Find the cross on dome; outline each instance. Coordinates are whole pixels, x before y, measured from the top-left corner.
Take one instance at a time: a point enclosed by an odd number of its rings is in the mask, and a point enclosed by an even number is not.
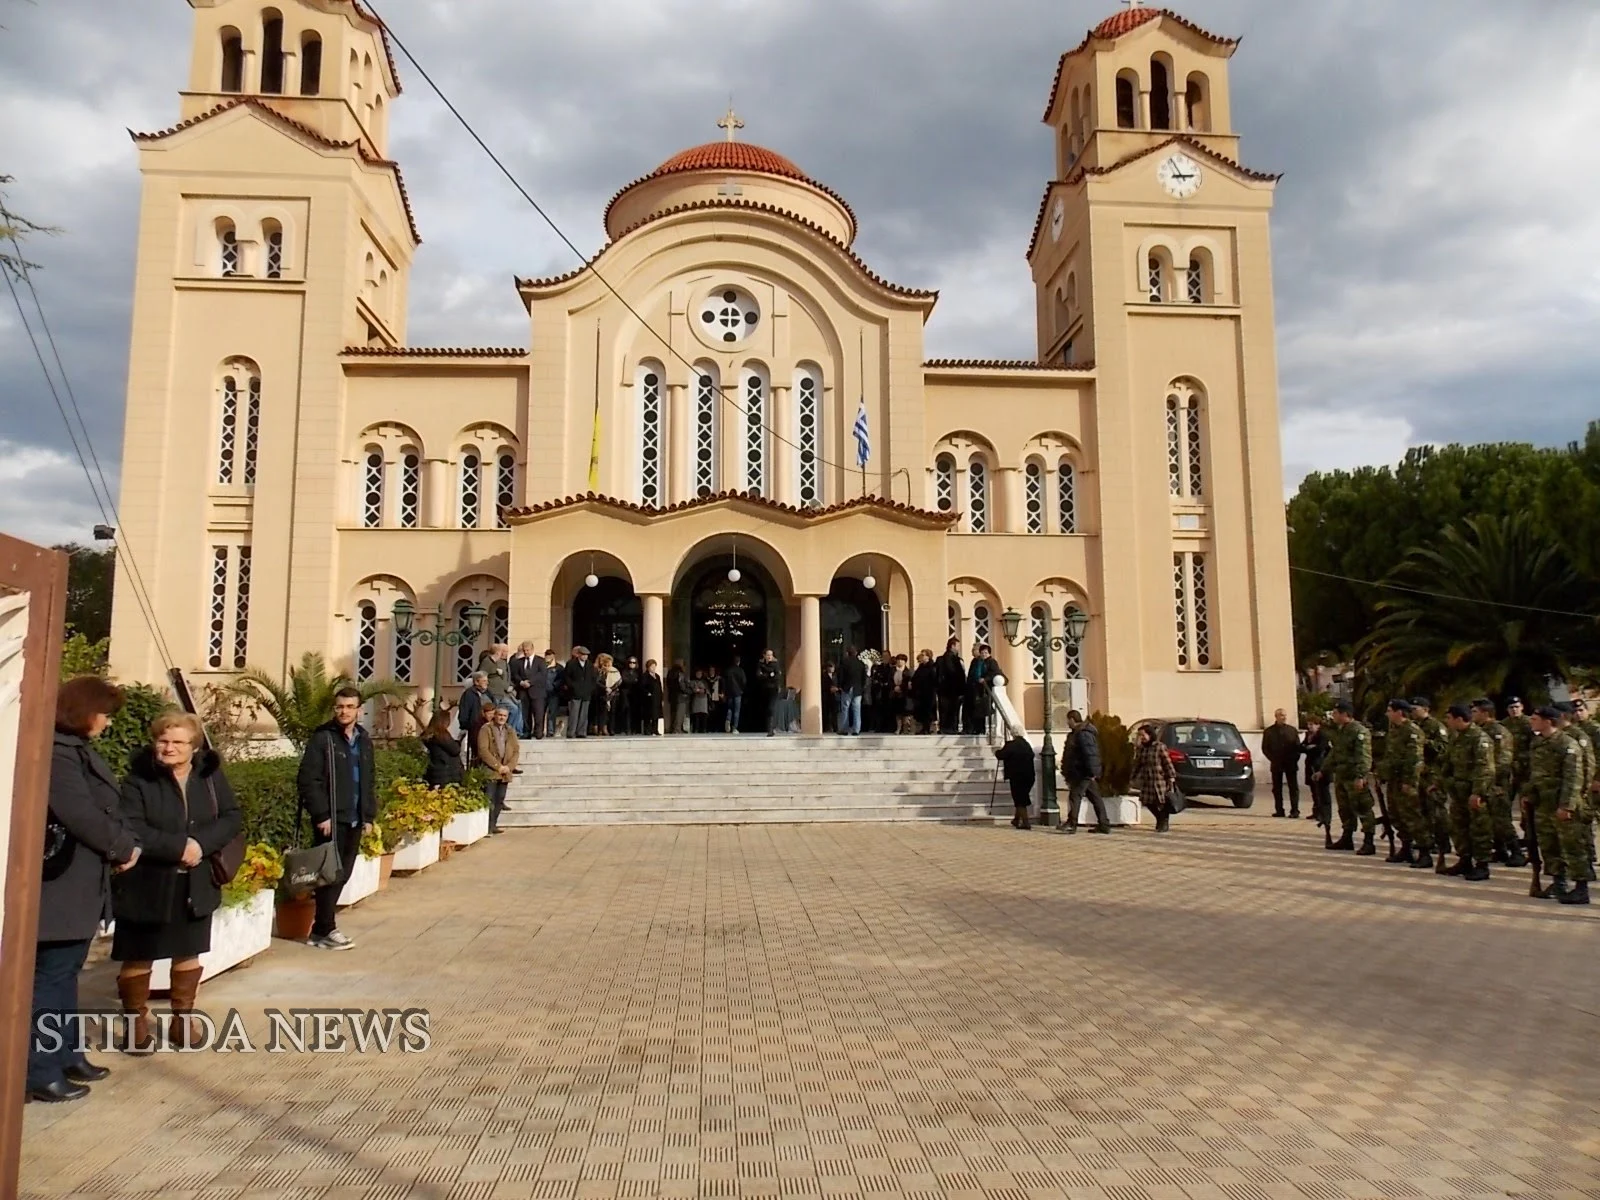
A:
[[[731,103],[725,116],[717,122],[718,127],[726,131],[727,142],[736,142],[736,131],[745,127],[745,122],[738,117]]]

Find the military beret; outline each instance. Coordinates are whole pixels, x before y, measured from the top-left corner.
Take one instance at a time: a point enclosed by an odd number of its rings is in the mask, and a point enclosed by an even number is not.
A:
[[[1520,705],[1524,703],[1521,698],[1516,696],[1511,696],[1506,698],[1506,703],[1508,707],[1512,705]]]
[[[1449,707],[1448,711],[1448,715],[1462,720],[1470,720],[1471,716],[1469,708],[1465,705],[1457,704]]]
[[[1410,713],[1412,709],[1412,704],[1406,700],[1397,698],[1389,700],[1386,707],[1391,710],[1397,711],[1403,713]]]
[[[1559,710],[1552,706],[1544,706],[1537,709],[1534,714],[1545,720],[1553,722],[1558,720],[1560,716]]]
[[[1556,710],[1558,714],[1567,715],[1573,714],[1576,710],[1575,705],[1568,701],[1556,702],[1552,707]]]
[[[1414,696],[1409,701],[1412,708],[1431,708],[1430,702],[1427,698]]]
[[[1486,697],[1481,697],[1472,701],[1470,707],[1474,709],[1486,711],[1493,713],[1495,710],[1495,706],[1492,700]]]
[[[1353,716],[1354,710],[1352,703],[1347,700],[1338,700],[1333,707],[1333,711]]]

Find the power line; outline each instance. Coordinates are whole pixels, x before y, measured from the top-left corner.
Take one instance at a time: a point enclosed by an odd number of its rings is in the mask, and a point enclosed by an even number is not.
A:
[[[588,259],[578,247],[518,180],[439,86],[383,17],[377,4],[364,0],[364,6],[378,21],[386,33],[434,93],[516,190],[530,205],[569,250],[645,329],[655,335],[668,354],[693,372],[700,370],[676,349],[670,337],[657,333],[646,319]],[[758,426],[775,440],[803,454],[805,450],[768,424],[761,422]],[[750,421],[751,412],[718,387],[719,398]],[[823,466],[847,472],[856,469],[829,460],[816,450],[812,450],[813,460]]]
[[[114,528],[116,553],[125,561],[131,573],[130,588],[164,663],[170,670],[176,663],[155,614],[154,605],[121,521],[117,508],[52,332],[36,287],[16,236],[13,232],[9,238],[17,253],[15,272],[1,269],[23,325],[45,378],[47,386],[66,427],[73,448],[103,521]],[[82,436],[82,447],[69,417],[12,277],[13,273],[19,276],[27,287]],[[93,464],[93,475],[84,455],[84,446]]]
[[[1292,565],[1290,571],[1382,590],[1402,592],[1458,603],[1475,604],[1489,607],[1590,620],[1600,620],[1600,614],[1575,612],[1455,595],[1411,587],[1392,583],[1371,581]]]

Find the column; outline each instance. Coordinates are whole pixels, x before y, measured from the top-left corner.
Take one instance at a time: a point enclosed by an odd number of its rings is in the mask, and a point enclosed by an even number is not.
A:
[[[424,497],[424,526],[431,528],[443,528],[449,525],[449,499],[451,491],[448,460],[431,458],[425,462]]]
[[[801,680],[802,734],[814,736],[822,734],[821,656],[820,596],[803,594],[800,598],[801,618]]]
[[[783,504],[799,505],[798,487],[795,477],[798,451],[792,443],[798,443],[795,419],[790,407],[792,400],[792,389],[788,386],[773,385],[771,392],[771,412],[767,423],[773,432],[769,439],[769,453],[772,459],[770,471],[771,485],[768,492],[769,497]]]
[[[691,483],[693,472],[688,405],[688,388],[681,384],[668,384],[667,389],[668,412],[666,445],[663,450],[668,486],[667,494],[671,504],[683,503],[691,498]]]
[[[641,597],[643,614],[643,660],[655,659],[664,676],[666,664],[664,660],[664,597],[660,595],[646,594]]]
[[[744,393],[738,376],[732,380],[722,379],[716,416],[717,492],[745,491],[745,439],[747,421],[744,409]]]
[[[1021,533],[1025,530],[1022,470],[1013,466],[997,468],[997,491],[1001,505],[1001,509],[991,527],[999,531],[1010,533]]]
[[[1026,725],[1029,720],[1025,709],[1025,695],[1031,669],[1030,654],[1025,641],[1019,646],[1013,646],[998,627],[991,647],[1000,663],[1001,673],[1006,677],[1006,692],[1019,719]],[[1024,638],[1031,630],[1031,620],[1025,611],[1020,633]],[[999,623],[998,614],[994,620],[997,627]]]
[[[1179,81],[1174,80],[1174,129],[1186,131],[1191,128],[1191,115],[1189,109],[1187,90],[1179,85]]]
[[[1151,91],[1142,89],[1140,96],[1141,129],[1150,130],[1152,117],[1151,110]]]

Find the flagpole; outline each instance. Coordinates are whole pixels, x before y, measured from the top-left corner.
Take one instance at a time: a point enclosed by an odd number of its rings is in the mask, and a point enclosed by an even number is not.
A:
[[[858,370],[861,376],[859,385],[861,400],[861,405],[864,411],[865,368],[864,363],[864,329],[858,331]],[[861,496],[865,499],[867,486],[866,477],[866,462],[864,458],[860,463],[861,479]]]
[[[601,322],[597,317],[594,365],[594,393],[590,459],[587,491],[598,492],[599,456],[600,387],[601,353]]]

